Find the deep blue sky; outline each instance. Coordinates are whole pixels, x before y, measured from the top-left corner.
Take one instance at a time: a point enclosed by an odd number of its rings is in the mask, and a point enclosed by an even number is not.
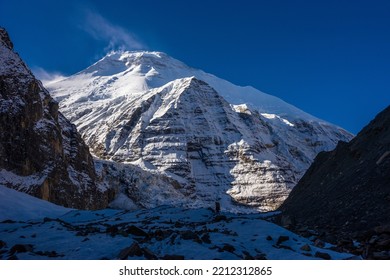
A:
[[[341,126],[355,134],[380,111],[390,104],[390,1],[368,0],[364,1],[354,0],[305,0],[256,0],[222,1],[214,0],[120,1],[116,0],[94,1],[42,1],[0,0],[0,25],[8,30],[16,49],[31,68],[37,72],[41,68],[49,73],[73,74],[90,65],[112,48],[122,47],[163,51],[193,67],[202,69],[239,85],[251,85],[265,92],[279,97],[313,115]]]

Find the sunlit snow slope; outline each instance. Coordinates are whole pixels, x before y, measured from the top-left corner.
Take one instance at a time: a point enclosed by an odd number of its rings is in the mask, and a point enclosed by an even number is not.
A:
[[[265,211],[274,209],[282,202],[310,164],[318,152],[333,149],[339,140],[348,141],[353,136],[341,128],[318,119],[275,97],[261,92],[251,87],[241,87],[196,69],[191,68],[163,53],[155,52],[116,52],[108,55],[90,67],[61,81],[46,85],[53,97],[60,102],[60,110],[75,124],[94,154],[103,159],[124,163],[142,169],[150,174],[167,177],[171,183],[163,187],[173,189],[159,198],[156,204],[173,203],[170,194],[177,194],[181,205],[193,206],[210,205],[219,199],[224,209],[237,209],[239,205],[249,205]],[[131,204],[142,205],[145,189],[135,188],[132,180],[122,182],[121,190],[131,198]],[[150,185],[151,191],[162,186]]]

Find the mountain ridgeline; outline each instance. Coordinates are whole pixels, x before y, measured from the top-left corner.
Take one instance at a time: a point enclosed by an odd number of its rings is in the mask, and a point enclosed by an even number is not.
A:
[[[358,240],[361,244],[355,253],[364,255],[369,258],[390,258],[390,125],[390,107],[388,107],[372,120],[350,143],[340,142],[333,151],[319,153],[314,162],[283,204],[280,209],[285,217],[292,222],[292,229],[298,229],[304,227],[310,228],[322,233],[322,238],[335,244],[341,240],[347,241],[341,246],[353,244],[351,240]]]

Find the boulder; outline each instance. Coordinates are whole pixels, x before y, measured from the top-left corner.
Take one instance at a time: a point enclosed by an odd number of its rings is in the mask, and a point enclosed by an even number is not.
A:
[[[307,244],[303,245],[300,249],[300,250],[308,252],[311,251],[311,247]]]
[[[331,258],[331,257],[328,253],[317,251],[314,256],[317,258],[320,258],[326,260],[330,260]]]
[[[141,236],[145,237],[149,235],[144,231],[138,227],[133,225],[129,225],[131,226],[128,226],[125,230],[126,233],[137,236]]]
[[[276,244],[279,245],[284,242],[289,240],[289,236],[282,236],[284,235],[280,236],[279,237]]]
[[[33,245],[29,244],[17,244],[10,248],[10,254],[20,253],[31,252],[33,249]]]
[[[143,255],[143,251],[137,242],[134,242],[131,246],[124,248],[118,255],[118,259],[123,260],[127,259],[129,257],[137,256],[141,256]]]
[[[182,255],[172,255],[166,254],[168,255],[165,255],[161,258],[164,260],[183,260],[186,258]]]

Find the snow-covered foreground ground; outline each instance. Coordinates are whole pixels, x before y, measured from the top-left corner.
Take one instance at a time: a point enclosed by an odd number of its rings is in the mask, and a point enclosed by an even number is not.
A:
[[[56,217],[64,214],[70,211],[71,209],[56,205],[52,203],[36,198],[25,193],[14,190],[0,185],[0,222],[4,220],[24,220],[37,219],[47,217]],[[0,234],[0,239],[2,238],[2,234]]]
[[[352,256],[348,254],[335,252],[328,249],[315,247],[311,241],[264,220],[265,214],[247,214],[215,213],[210,209],[185,209],[166,206],[146,210],[128,211],[108,209],[97,211],[82,211],[63,208],[12,190],[0,186],[0,259],[176,259],[312,259],[317,252],[327,253],[333,259],[344,259]]]

